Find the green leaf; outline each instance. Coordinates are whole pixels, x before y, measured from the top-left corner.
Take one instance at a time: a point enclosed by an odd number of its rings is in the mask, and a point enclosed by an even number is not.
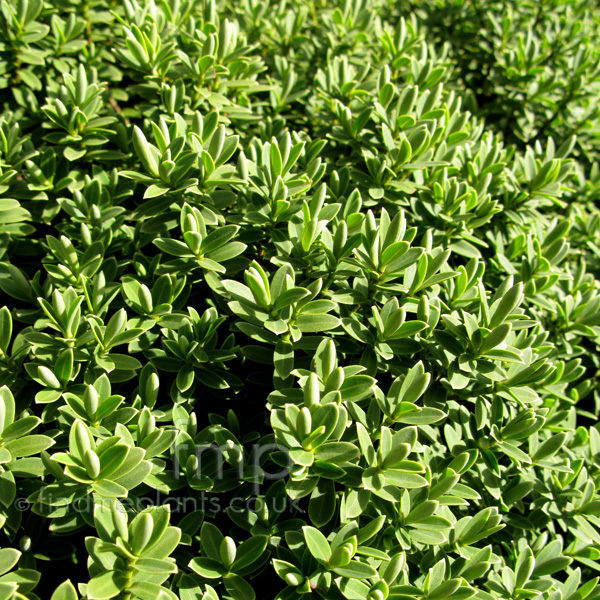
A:
[[[0,309],[0,350],[7,355],[10,342],[12,335],[12,318],[9,309],[5,306]]]
[[[275,312],[279,312],[284,308],[293,304],[311,295],[310,291],[304,288],[295,287],[295,288],[289,289],[280,294],[274,301],[272,310]]]
[[[308,510],[309,516],[313,524],[317,527],[321,527],[327,524],[333,517],[335,513],[336,503],[336,499],[335,486],[333,481],[328,479],[321,479],[312,493],[309,502]]]
[[[143,581],[134,581],[129,589],[135,597],[141,600],[179,600],[176,594],[164,587],[157,584]]]
[[[454,579],[450,579],[444,582],[433,590],[428,593],[427,598],[429,600],[443,600],[447,598],[451,598],[455,597],[455,593],[460,587],[463,581],[459,578]]]
[[[442,411],[438,409],[429,407],[426,407],[416,411],[406,414],[402,414],[393,420],[399,423],[414,425],[430,425],[438,422],[444,419],[447,415]]]
[[[217,250],[226,244],[231,239],[232,239],[239,230],[238,226],[231,225],[221,227],[218,229],[209,233],[202,241],[200,248],[200,254],[208,254]]]
[[[128,493],[127,488],[114,481],[106,480],[95,481],[92,485],[93,489],[101,496],[110,498],[123,497],[127,497]]]
[[[329,331],[336,328],[341,325],[341,320],[333,315],[325,314],[300,314],[297,318],[295,323],[299,330],[304,333],[311,333]]]
[[[4,445],[10,452],[13,458],[17,458],[25,456],[31,456],[49,448],[55,443],[53,439],[47,436],[41,435],[30,435],[25,437],[9,441]]]
[[[17,563],[22,553],[15,549],[11,548],[4,548],[0,550],[0,576],[3,575],[12,569]]]
[[[177,567],[175,563],[171,561],[146,557],[138,560],[135,564],[135,569],[143,573],[150,574],[158,574],[165,575],[175,573],[177,572]]]
[[[150,150],[150,146],[145,136],[139,127],[134,126],[133,133],[133,146],[138,157],[148,172],[158,178],[158,165],[156,159]]]
[[[78,600],[78,595],[76,590],[70,580],[66,580],[66,581],[59,585],[56,589],[52,595],[51,600]]]
[[[5,428],[1,435],[4,442],[8,442],[14,439],[20,438],[36,428],[40,422],[39,417],[30,416],[23,417]]]
[[[148,187],[144,193],[144,199],[150,199],[162,196],[170,191],[170,187],[163,185],[159,185],[153,184]]]
[[[391,470],[386,470],[384,475],[387,483],[402,488],[409,489],[420,488],[429,485],[427,479],[415,473],[412,473],[390,469]]]
[[[331,556],[331,548],[324,535],[316,528],[309,526],[304,526],[302,529],[307,546],[312,556],[322,563],[327,563]]]
[[[320,461],[338,463],[355,459],[359,454],[358,448],[353,444],[349,442],[327,442],[317,447],[316,456]]]
[[[557,556],[536,564],[532,574],[537,577],[541,577],[555,573],[564,570],[574,560],[570,557],[562,556]]]
[[[336,574],[353,579],[365,579],[377,577],[377,573],[374,568],[367,564],[356,561],[352,561],[347,565],[343,567],[337,567],[333,570]]]
[[[81,158],[85,155],[87,151],[85,148],[81,149],[71,148],[73,147],[68,147],[64,149],[64,156],[67,160],[71,161],[75,161]]]
[[[202,548],[204,552],[208,557],[217,561],[220,561],[220,549],[224,536],[216,526],[206,521],[202,526],[201,531],[201,538]]]
[[[485,354],[488,351],[494,348],[503,342],[511,331],[511,323],[502,323],[490,332],[485,338],[479,350],[481,354]]]
[[[228,574],[223,580],[226,590],[233,600],[255,600],[256,596],[252,586],[246,581],[236,574]]]
[[[262,555],[267,547],[268,541],[268,537],[261,535],[256,535],[241,543],[238,547],[236,554],[236,558],[231,568],[234,571],[239,571],[248,567],[261,558]]]
[[[291,373],[294,367],[294,348],[291,342],[284,340],[279,340],[276,345],[274,352],[274,366],[277,373],[282,379],[286,379]]]
[[[192,559],[188,566],[195,572],[207,579],[217,579],[223,576],[226,571],[219,561],[211,558],[201,557]]]
[[[373,388],[375,387],[376,381],[373,377],[366,375],[361,374],[357,375],[353,375],[345,378],[340,390],[342,394],[343,398],[346,402],[357,402],[371,396]]]
[[[87,595],[90,600],[105,600],[118,596],[128,583],[128,579],[121,573],[117,571],[107,571],[92,578],[87,585]]]
[[[490,308],[491,316],[489,326],[493,329],[502,324],[512,313],[516,307],[520,305],[523,297],[523,284],[520,282],[510,288],[497,303]]]
[[[544,460],[552,456],[558,452],[565,442],[567,438],[567,433],[559,433],[552,436],[540,445],[531,458],[533,462],[537,462],[541,460]]]

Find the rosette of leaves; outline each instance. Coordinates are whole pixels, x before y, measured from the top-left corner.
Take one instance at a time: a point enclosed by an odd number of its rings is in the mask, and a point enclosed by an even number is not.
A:
[[[257,597],[252,587],[245,578],[253,573],[265,562],[268,557],[265,553],[268,540],[266,536],[254,536],[238,545],[231,537],[223,535],[215,525],[205,522],[202,526],[200,534],[201,545],[203,556],[193,559],[188,566],[204,579],[213,580],[221,580],[229,596],[237,600],[248,599],[252,600]]]
[[[188,273],[198,267],[206,271],[213,271],[219,273],[225,273],[227,269],[222,262],[231,260],[245,251],[246,245],[236,241],[231,241],[239,231],[239,227],[232,225],[220,226],[209,233],[201,211],[197,208],[185,203],[182,209],[180,217],[180,228],[182,233],[183,241],[161,237],[153,242],[162,251],[169,255],[177,257],[177,259],[163,264],[162,268],[171,272],[178,271]]]
[[[188,310],[189,316],[180,315],[173,325],[162,330],[162,350],[155,348],[148,352],[151,362],[160,369],[178,373],[174,384],[179,393],[189,395],[194,389],[196,378],[205,385],[217,389],[223,389],[241,385],[239,378],[225,367],[225,363],[233,359],[237,351],[234,335],[230,334],[219,344],[218,328],[226,319],[220,316],[214,307],[209,308],[201,315],[191,306]]]
[[[55,444],[55,440],[47,435],[30,433],[41,424],[41,419],[33,415],[17,411],[14,398],[8,387],[2,386],[0,390],[0,481],[1,485],[0,498],[0,504],[6,508],[10,507],[15,499],[17,492],[15,477],[12,470],[16,468],[21,458],[33,456],[49,448]]]
[[[87,74],[84,66],[80,65],[74,75],[64,74],[64,84],[59,89],[57,94],[47,98],[47,104],[42,108],[53,129],[59,128],[64,132],[47,134],[46,138],[50,143],[62,146],[64,155],[67,160],[74,161],[88,155],[95,156],[99,159],[120,159],[123,155],[119,152],[93,149],[104,145],[109,141],[107,135],[114,134],[114,129],[109,128],[117,121],[113,115],[101,116],[103,87],[96,83],[89,83]]]
[[[47,467],[57,479],[56,483],[51,483],[43,488],[36,498],[41,505],[56,506],[67,506],[93,492],[108,498],[126,498],[129,490],[141,484],[153,468],[150,462],[144,460],[145,452],[143,448],[134,446],[131,439],[124,438],[119,434],[105,438],[97,442],[89,427],[77,418],[70,427],[68,451],[55,453],[46,462]],[[59,466],[64,464],[64,471]]]
[[[371,599],[386,598],[389,590],[385,579],[394,579],[395,564],[392,569],[383,570],[383,576],[380,580],[377,570],[367,562],[366,557],[379,554],[362,548],[358,545],[373,536],[382,525],[383,521],[379,520],[360,530],[355,522],[351,522],[328,540],[323,533],[314,527],[308,526],[303,527],[302,532],[290,532],[286,536],[286,541],[289,548],[282,548],[279,559],[274,559],[274,566],[277,573],[289,587],[277,596],[282,599],[314,591],[322,597],[335,592],[336,587],[346,598],[357,598],[362,597]],[[384,557],[387,564],[390,558],[386,553],[381,553]]]
[[[252,222],[263,226],[287,220],[299,203],[299,196],[307,191],[323,176],[325,169],[318,155],[325,142],[320,140],[311,142],[307,148],[303,140],[292,141],[291,135],[285,135],[281,143],[275,138],[262,144],[257,139],[240,158],[240,169],[248,175],[248,181],[255,192],[252,196],[253,211],[249,211],[247,218]],[[296,173],[293,169],[303,153],[307,173]]]
[[[106,374],[102,374],[94,383],[78,389],[74,387],[64,395],[66,406],[62,406],[58,409],[69,419],[75,420],[79,419],[98,435],[110,435],[117,423],[126,423],[134,417],[137,411],[132,407],[120,407],[126,398],[112,393],[110,381]]]
[[[91,600],[101,600],[126,596],[143,600],[150,597],[176,599],[177,595],[162,585],[177,569],[175,559],[170,556],[177,546],[181,536],[181,530],[169,524],[170,514],[168,507],[148,507],[131,518],[121,502],[114,500],[107,502],[104,498],[94,504],[94,524],[100,537],[87,537],[86,547],[90,555],[88,567],[91,579],[81,588],[86,597]]]
[[[345,484],[345,479],[354,480],[351,464],[360,452],[354,443],[340,440],[349,423],[348,411],[341,404],[341,393],[335,389],[321,397],[318,376],[313,372],[304,384],[303,407],[288,403],[280,409],[274,409],[271,414],[271,423],[278,441],[282,443],[286,449],[278,459],[281,465],[290,468],[290,479],[288,483],[288,492],[292,498],[299,498],[310,494],[309,513],[312,521],[319,525],[324,525],[332,518],[336,503],[335,480]],[[351,474],[347,475],[347,468],[351,468]]]
[[[378,224],[372,211],[368,211],[361,229],[361,245],[354,250],[355,257],[344,260],[359,268],[360,286],[355,285],[353,290],[348,290],[355,303],[366,303],[371,292],[396,293],[406,291],[403,287],[395,282],[406,269],[418,261],[425,251],[423,247],[410,247],[417,232],[416,228],[408,228],[403,211],[399,211],[394,218],[390,219],[388,213],[383,209]]]
[[[168,274],[163,274],[156,279],[150,287],[136,278],[132,277],[124,277],[121,286],[122,293],[128,304],[137,314],[130,322],[134,328],[140,328],[145,331],[149,331],[158,323],[169,323],[178,322],[178,317],[172,318],[171,314],[178,305],[177,300],[181,295],[185,295],[186,285],[186,278]],[[139,347],[148,347],[148,334],[139,342]]]
[[[32,0],[20,3],[5,2],[2,9],[2,27],[4,74],[2,81],[2,88],[9,87],[11,81],[16,80],[32,90],[38,91],[42,88],[41,70],[35,67],[43,66],[47,53],[39,44],[48,34],[50,30],[49,25],[38,20],[44,8],[43,0]]]
[[[244,273],[244,284],[237,281],[228,279],[221,281],[221,285],[233,300],[227,304],[232,312],[246,323],[239,323],[238,327],[249,336],[260,341],[273,340],[275,344],[278,336],[287,341],[299,341],[303,334],[334,329],[340,324],[339,318],[328,313],[336,308],[335,303],[325,299],[313,300],[318,294],[323,282],[318,279],[304,287],[295,286],[294,270],[286,265],[281,266],[270,278],[260,264],[255,260]]]
[[[165,120],[161,118],[158,125],[151,123],[156,146],[148,142],[146,137],[140,128],[136,126],[133,132],[133,146],[138,157],[145,169],[146,173],[140,173],[136,171],[122,171],[123,176],[148,185],[144,197],[148,199],[156,198],[168,193],[179,197],[185,190],[200,195],[207,190],[220,185],[243,183],[243,180],[235,177],[236,167],[225,164],[237,150],[238,136],[226,136],[226,129],[224,125],[218,126],[219,113],[213,112],[204,120],[198,113],[188,132],[180,131],[181,119],[175,119],[169,129]],[[144,209],[144,213],[148,214],[150,210],[160,212],[159,207],[169,206],[169,200],[150,203]]]

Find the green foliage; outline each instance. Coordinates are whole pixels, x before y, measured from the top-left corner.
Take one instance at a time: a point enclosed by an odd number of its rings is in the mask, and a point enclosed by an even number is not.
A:
[[[593,0],[405,2],[288,0],[279,2],[196,0],[1,0],[0,10],[0,600],[231,600],[321,598],[329,600],[596,600],[600,567],[600,166],[600,16]]]

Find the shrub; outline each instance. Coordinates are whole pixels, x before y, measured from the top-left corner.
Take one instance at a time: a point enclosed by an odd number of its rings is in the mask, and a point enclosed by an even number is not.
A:
[[[0,307],[0,599],[294,600],[305,595],[332,600],[592,600],[600,597],[600,503],[599,357],[600,332],[599,21],[596,4],[586,0],[499,3],[470,0],[394,3],[367,0],[216,3],[212,0],[2,0],[0,15]]]

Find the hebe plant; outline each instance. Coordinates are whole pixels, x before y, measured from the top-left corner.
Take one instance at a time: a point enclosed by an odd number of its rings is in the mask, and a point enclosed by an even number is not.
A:
[[[239,0],[1,0],[0,13],[0,600],[230,600],[322,598],[328,600],[592,600],[600,598],[600,428],[600,211],[599,135],[600,17],[594,0],[382,2],[378,0]]]

